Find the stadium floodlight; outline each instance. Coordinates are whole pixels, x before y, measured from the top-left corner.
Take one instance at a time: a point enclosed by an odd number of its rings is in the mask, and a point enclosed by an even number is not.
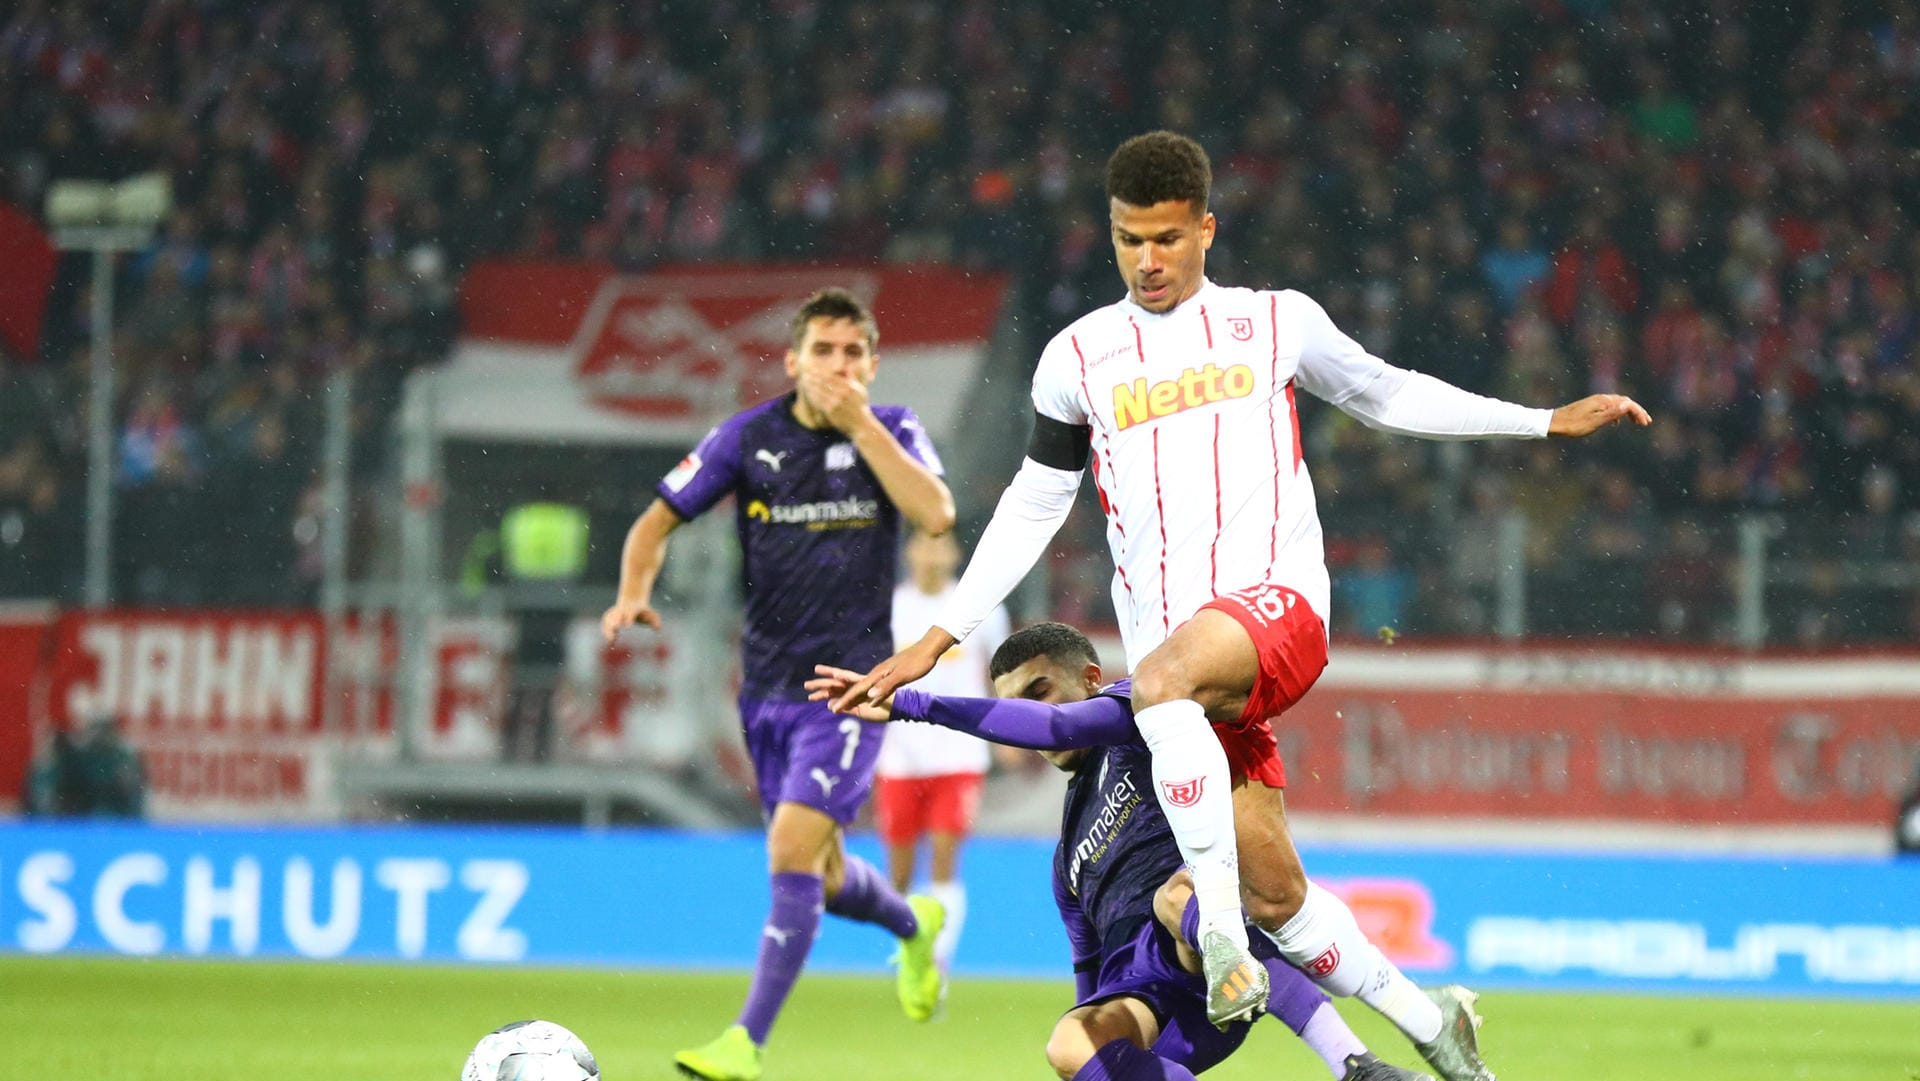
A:
[[[171,208],[171,182],[164,173],[147,173],[116,182],[61,180],[48,185],[46,216],[55,246],[64,251],[90,251],[93,255],[90,331],[92,346],[89,411],[89,445],[85,601],[91,607],[105,607],[110,601],[112,498],[112,408],[115,394],[112,358],[113,297],[113,259],[117,252],[145,250]]]

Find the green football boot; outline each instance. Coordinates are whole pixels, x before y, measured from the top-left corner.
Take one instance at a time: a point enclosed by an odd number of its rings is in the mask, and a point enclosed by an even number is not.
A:
[[[736,1025],[727,1029],[716,1039],[700,1047],[682,1051],[675,1055],[675,1064],[684,1075],[709,1081],[759,1081],[762,1070],[762,1048],[753,1042],[744,1026]]]
[[[946,919],[944,907],[936,898],[924,895],[912,895],[906,899],[917,920],[918,929],[912,937],[902,940],[894,959],[897,964],[897,993],[902,1010],[911,1021],[924,1022],[932,1019],[941,1003],[943,976],[934,957],[934,943]]]

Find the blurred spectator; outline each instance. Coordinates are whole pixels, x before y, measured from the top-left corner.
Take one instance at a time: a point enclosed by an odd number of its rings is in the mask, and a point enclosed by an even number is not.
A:
[[[1863,547],[1920,507],[1920,185],[1913,19],[1898,5],[1790,5],[1677,19],[1606,2],[1544,8],[1524,19],[1448,2],[1315,8],[1238,2],[1197,14],[1187,33],[1145,39],[1096,0],[930,6],[902,0],[619,5],[600,0],[237,5],[82,1],[15,5],[0,22],[0,198],[38,209],[49,179],[168,170],[178,205],[153,246],[121,266],[116,477],[124,497],[119,596],[167,604],[298,598],[301,583],[281,547],[317,463],[308,401],[340,366],[359,375],[355,478],[380,476],[386,425],[404,372],[446,354],[460,275],[476,259],[508,254],[588,259],[635,271],[677,260],[938,260],[1013,274],[1021,329],[1036,341],[1114,290],[1097,166],[1121,137],[1162,124],[1191,130],[1214,155],[1216,212],[1245,225],[1214,258],[1245,281],[1307,289],[1376,354],[1478,391],[1546,401],[1615,388],[1641,397],[1657,419],[1647,452],[1601,444],[1582,463],[1635,478],[1651,515],[1682,513],[1699,528],[1636,524],[1643,561],[1695,561],[1697,538],[1754,509],[1786,514]],[[0,491],[24,545],[47,494],[72,519],[84,472],[85,262],[68,257],[27,379],[0,362],[0,453],[36,433],[41,464]],[[1487,516],[1468,482],[1531,453],[1479,446],[1425,460],[1384,488],[1370,484],[1377,461],[1314,460],[1315,472],[1351,478],[1328,503],[1329,535],[1381,537],[1416,581],[1405,619],[1446,611],[1441,556],[1405,550],[1402,536],[1445,535],[1450,523]],[[1533,520],[1532,567],[1570,582],[1599,556],[1591,541],[1562,545],[1582,481],[1559,471],[1517,485],[1512,498]],[[240,590],[182,563],[215,532],[259,558]],[[1064,575],[1078,608],[1105,611],[1097,537]],[[258,479],[262,506],[209,508],[197,490]],[[52,529],[59,581],[76,578],[70,519]],[[1891,476],[1884,512],[1854,498],[1876,469]],[[0,594],[37,589],[46,575],[0,568]],[[1686,618],[1683,634],[1715,634],[1715,621]],[[1307,437],[1338,418],[1308,411]],[[1632,630],[1669,625],[1645,610]]]
[[[137,818],[144,816],[146,789],[144,770],[136,751],[120,737],[112,717],[97,717],[87,721],[77,733],[58,728],[29,767],[24,806],[30,816]]]
[[[1897,810],[1895,820],[1895,845],[1897,852],[1909,856],[1920,856],[1920,769],[1916,769],[1912,784]]]
[[[1335,577],[1336,621],[1345,624],[1348,633],[1363,637],[1378,636],[1389,638],[1401,632],[1414,597],[1415,581],[1411,571],[1394,563],[1385,542],[1374,538],[1358,545],[1352,562],[1340,569]]]
[[[1524,221],[1517,217],[1509,216],[1501,221],[1495,245],[1481,258],[1481,267],[1501,311],[1510,311],[1524,294],[1546,279],[1552,267],[1547,252],[1531,237]]]
[[[60,478],[41,441],[30,436],[19,438],[12,448],[0,453],[0,597],[62,598],[68,595],[67,568],[75,545],[71,530],[75,520],[70,505],[62,502]]]

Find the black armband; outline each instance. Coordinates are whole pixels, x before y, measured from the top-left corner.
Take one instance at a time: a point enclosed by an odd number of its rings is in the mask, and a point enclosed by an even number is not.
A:
[[[1041,465],[1070,472],[1081,472],[1087,467],[1090,457],[1091,438],[1089,426],[1068,424],[1036,412],[1034,428],[1026,456]]]

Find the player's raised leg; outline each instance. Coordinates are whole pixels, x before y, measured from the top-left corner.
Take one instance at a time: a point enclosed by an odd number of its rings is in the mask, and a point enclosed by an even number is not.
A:
[[[743,730],[768,822],[768,864],[771,900],[748,993],[734,1026],[708,1045],[679,1053],[674,1060],[683,1073],[713,1081],[754,1081],[760,1076],[762,1048],[809,955],[824,911],[883,926],[907,944],[923,939],[931,970],[931,943],[938,930],[938,906],[928,902],[932,931],[924,931],[920,913],[887,884],[877,867],[845,853],[841,833],[869,792],[881,728],[832,714],[817,704],[741,699]]]
[[[1434,1081],[1428,1075],[1395,1066],[1376,1057],[1336,1010],[1327,995],[1295,967],[1278,956],[1272,944],[1255,941],[1252,949],[1266,967],[1271,980],[1268,1014],[1287,1026],[1323,1060],[1333,1077],[1341,1081]],[[1183,871],[1170,878],[1154,896],[1154,910],[1156,919],[1174,939],[1180,964],[1189,971],[1198,971],[1198,955],[1193,943],[1197,937],[1198,914],[1189,876]],[[1171,1042],[1191,1039],[1177,1017],[1169,1020],[1155,1046],[1163,1055]],[[1195,1069],[1204,1069],[1194,1057],[1181,1058]]]
[[[1228,760],[1208,721],[1209,711],[1237,713],[1259,673],[1259,660],[1252,641],[1237,622],[1218,611],[1202,610],[1144,658],[1133,673],[1132,690],[1136,726],[1151,753],[1155,793],[1192,875],[1199,911],[1202,966],[1209,990],[1208,1015],[1216,1024],[1251,1018],[1265,1005],[1268,975],[1247,950]]]
[[[1266,933],[1285,958],[1331,995],[1359,998],[1398,1027],[1446,1081],[1492,1081],[1493,1075],[1479,1058],[1474,1033],[1478,1020],[1470,1010],[1471,1000],[1431,995],[1414,984],[1364,934],[1342,899],[1307,879],[1288,830],[1282,791],[1250,779],[1234,790],[1236,828],[1244,858],[1241,870],[1249,918]],[[1465,1023],[1449,1024],[1444,1010],[1451,1004]]]
[[[925,896],[903,897],[870,862],[845,852],[841,836],[869,795],[885,726],[833,714],[817,703],[786,703],[792,714],[785,771],[780,781],[783,798],[811,808],[834,825],[831,845],[822,864],[826,912],[840,917],[881,926],[899,939],[897,989],[903,1010],[914,1021],[928,1020],[938,1005],[940,982],[932,947],[944,920],[939,903]],[[808,858],[804,849],[795,858]]]

